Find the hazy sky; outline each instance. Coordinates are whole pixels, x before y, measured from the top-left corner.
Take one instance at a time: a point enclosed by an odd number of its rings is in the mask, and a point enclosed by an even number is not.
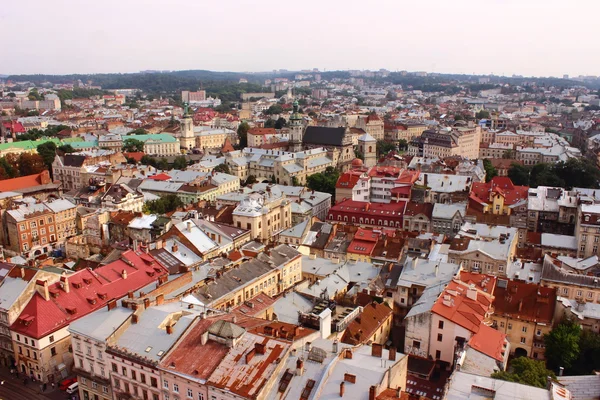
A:
[[[37,73],[60,74],[74,73],[135,72],[148,69],[174,70],[199,69],[238,71],[263,71],[277,69],[379,69],[459,73],[542,75],[600,75],[600,55],[596,19],[600,12],[600,0],[362,0],[302,0],[296,1],[250,0],[54,0],[1,0],[0,23],[3,33],[0,43],[0,74]]]

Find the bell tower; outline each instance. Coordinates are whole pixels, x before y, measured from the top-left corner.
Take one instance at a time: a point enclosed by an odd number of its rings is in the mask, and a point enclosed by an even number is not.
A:
[[[297,152],[302,151],[302,143],[304,130],[304,126],[302,122],[302,118],[298,111],[299,107],[297,100],[293,104],[293,110],[289,120],[290,137],[288,149],[291,152]]]
[[[376,150],[376,140],[370,134],[366,133],[358,138],[358,146],[360,151],[364,157],[364,165],[367,167],[371,167],[377,165]]]
[[[180,147],[186,149],[191,149],[195,147],[195,139],[193,125],[193,120],[190,114],[189,115],[188,103],[184,103],[184,113],[181,125],[180,138]]]

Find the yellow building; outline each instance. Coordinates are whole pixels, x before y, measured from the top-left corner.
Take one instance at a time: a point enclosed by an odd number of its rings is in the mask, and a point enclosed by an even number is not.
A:
[[[277,187],[269,187],[264,191],[251,193],[238,204],[233,213],[233,221],[235,226],[251,231],[251,238],[266,241],[271,241],[278,232],[291,227],[292,218],[291,211],[291,203],[286,198],[285,194]]]

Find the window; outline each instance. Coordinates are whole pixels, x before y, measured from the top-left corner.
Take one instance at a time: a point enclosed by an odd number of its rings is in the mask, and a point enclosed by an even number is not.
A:
[[[56,356],[56,349],[57,348],[53,347],[49,350],[51,350],[51,356]]]
[[[97,353],[97,358],[101,360],[103,359],[103,352],[100,350],[98,350]]]
[[[94,381],[93,380],[91,385],[93,389],[97,389],[98,384]]]
[[[145,384],[146,382],[146,378],[145,374],[141,373],[140,376],[140,381]]]
[[[444,327],[444,321],[439,321],[438,326],[439,329],[443,329]]]
[[[86,346],[87,354],[88,356],[92,356],[92,350],[91,346]]]
[[[49,340],[51,343],[54,342],[54,337],[52,334],[49,338]]]
[[[525,326],[522,327],[522,332],[525,333],[527,332],[527,327]]]
[[[436,350],[436,354],[435,357],[436,359],[440,359],[441,357],[441,352],[440,350]]]
[[[108,388],[107,386],[103,386],[102,388],[102,392],[106,394],[107,392],[108,394]]]
[[[134,370],[131,371],[131,376],[133,380],[137,380],[136,373],[136,371]]]
[[[100,374],[103,378],[105,375],[105,370],[103,366],[98,367],[100,368]]]
[[[536,336],[541,336],[541,334],[542,334],[540,329],[537,329],[536,334]]]
[[[438,334],[437,336],[437,340],[438,342],[442,342],[443,338],[443,335],[442,334]]]
[[[420,349],[420,341],[418,341],[414,340],[413,343],[413,347],[416,349]]]
[[[150,378],[151,386],[156,388],[158,387],[157,380],[155,377],[152,377]]]
[[[118,373],[118,369],[117,364],[113,363],[112,364],[112,371],[116,373],[117,371]]]
[[[189,398],[193,398],[193,393],[192,389],[189,389],[188,387],[187,392],[187,397]]]
[[[84,385],[88,384],[87,383],[87,379],[83,377],[82,376],[79,380],[80,383]]]
[[[509,330],[512,329],[512,323],[508,323],[508,328]]]
[[[174,383],[173,386],[173,392],[175,393],[179,393],[179,388],[177,383]]]
[[[123,376],[127,376],[127,369],[126,367],[122,367],[122,374]]]
[[[520,342],[521,344],[525,344],[526,343],[526,339],[525,337],[521,337]]]
[[[198,400],[204,400],[204,395],[202,393],[198,393]]]
[[[505,323],[504,322],[500,322],[500,327],[503,328],[505,327]]]
[[[169,384],[167,380],[165,380],[167,379],[163,380],[163,388],[165,389],[169,389]]]

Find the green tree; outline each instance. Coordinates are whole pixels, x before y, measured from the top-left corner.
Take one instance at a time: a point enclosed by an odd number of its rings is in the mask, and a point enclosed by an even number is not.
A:
[[[298,178],[296,176],[292,176],[291,182],[291,186],[302,186],[299,183]]]
[[[47,169],[47,165],[46,165],[43,157],[38,154],[22,153],[19,157],[18,161],[18,165],[19,171],[20,176],[25,176],[34,174],[38,174],[43,171]]]
[[[158,161],[156,168],[157,168],[161,170],[168,170],[170,169],[168,161],[166,158],[161,158],[160,161]]]
[[[378,155],[384,155],[392,151],[396,150],[396,146],[394,143],[383,141],[385,140],[377,140],[376,147],[377,156]]]
[[[123,143],[122,150],[125,152],[143,152],[144,148],[144,142],[137,139],[131,138],[126,138]]]
[[[581,333],[579,341],[579,346],[580,350],[578,358],[573,364],[572,368],[568,371],[569,375],[584,375],[593,374],[593,371],[597,371],[600,370],[600,335],[590,330],[584,329]]]
[[[64,153],[71,153],[75,152],[75,150],[70,144],[66,144],[64,145],[58,146],[57,150],[59,150]]]
[[[283,111],[283,109],[281,105],[279,104],[272,104],[268,109],[263,112],[263,114],[268,115],[274,115],[281,114]]]
[[[158,161],[154,158],[147,155],[143,155],[140,161],[142,165],[149,165],[156,168],[158,165]]]
[[[490,160],[486,158],[483,161],[484,168],[486,173],[486,181],[489,181],[494,177],[498,175],[498,173],[496,169],[492,164]]]
[[[43,99],[43,98],[40,93],[39,93],[37,88],[33,88],[29,93],[28,95],[28,99],[34,101],[44,100]]]
[[[169,194],[158,199],[147,202],[144,205],[144,212],[154,214],[163,214],[171,212],[176,210],[184,205],[180,198],[174,194]]]
[[[54,142],[47,142],[37,146],[37,152],[41,157],[44,163],[51,172],[52,169],[52,164],[55,158],[57,146]]]
[[[554,373],[545,367],[543,362],[534,360],[527,357],[518,357],[511,362],[508,371],[501,371],[493,373],[490,377],[497,379],[524,384],[541,388],[545,388],[547,384],[547,377],[549,376],[554,379],[557,379]]]
[[[129,132],[128,135],[144,135],[149,133],[143,128],[138,128]]]
[[[274,127],[276,128],[274,129],[281,129],[287,126],[287,124],[286,120],[282,117],[280,117],[275,123]]]
[[[515,159],[516,153],[514,149],[510,149],[505,151],[502,156],[503,159]]]
[[[186,159],[185,156],[178,156],[174,159],[173,164],[173,168],[179,170],[184,170],[187,168],[188,164]]]
[[[484,119],[488,119],[490,118],[490,114],[488,111],[484,110],[480,110],[480,111],[476,113],[476,118],[477,120]]]
[[[398,145],[400,150],[406,151],[408,148],[408,144],[407,140],[403,139],[400,139]]]
[[[313,174],[307,177],[307,187],[313,190],[328,193],[335,197],[335,188],[337,181],[339,177],[339,171],[332,167],[327,167],[325,171],[322,173]]]
[[[223,173],[230,174],[230,170],[228,166],[228,165],[223,163],[216,166],[213,170],[213,172],[219,172]]]
[[[549,164],[545,163],[539,163],[532,166],[529,181],[529,186],[532,187],[544,186],[548,186],[565,187],[565,181],[553,171],[553,167]]]
[[[275,128],[275,125],[276,121],[270,118],[265,121],[264,126],[266,128]]]
[[[247,179],[246,180],[245,184],[246,186],[249,185],[256,183],[257,181],[256,177],[253,175],[249,175]]]
[[[566,369],[570,369],[574,362],[578,359],[580,351],[579,342],[581,331],[581,326],[571,320],[564,320],[551,330],[548,334],[544,335],[544,341],[546,348],[545,353],[548,367],[557,370],[560,366]]]
[[[454,116],[454,120],[456,121],[460,121],[465,119],[464,118],[463,116],[459,114],[455,114]]]
[[[237,132],[239,140],[239,144],[240,148],[244,148],[247,147],[247,135],[250,128],[249,124],[245,121],[243,121],[238,127]]]
[[[515,185],[529,185],[529,168],[525,166],[518,163],[512,163],[508,171],[508,176]]]
[[[19,156],[13,153],[12,153],[0,158],[0,166],[4,170],[5,178],[14,178],[20,176],[19,167]]]

